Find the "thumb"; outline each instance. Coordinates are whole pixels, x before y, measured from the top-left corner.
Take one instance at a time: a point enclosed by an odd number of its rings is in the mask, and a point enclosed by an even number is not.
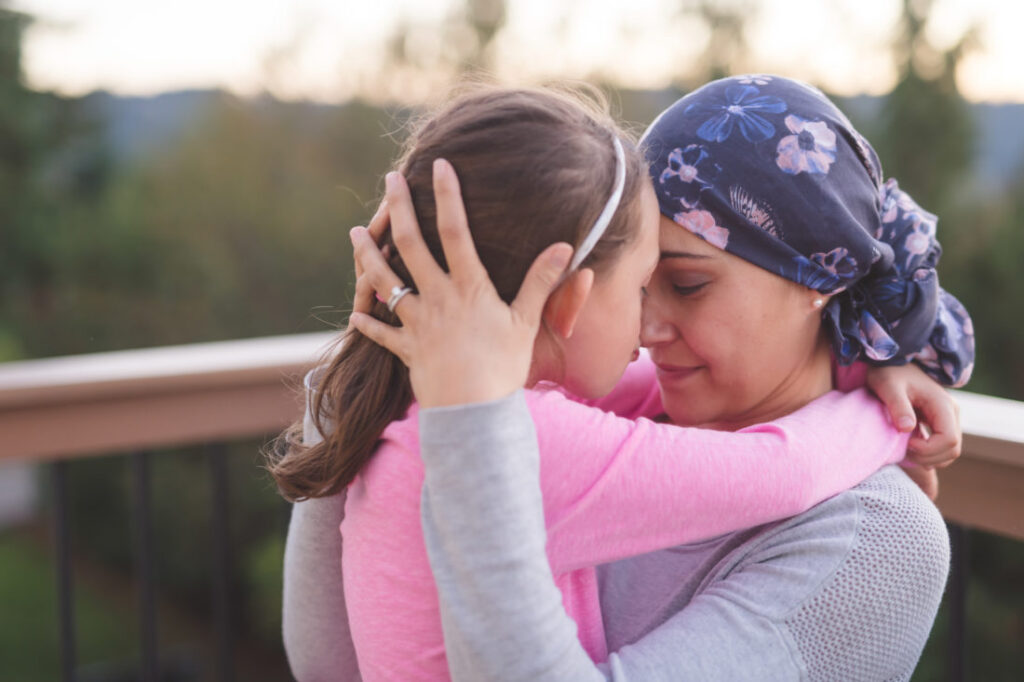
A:
[[[512,312],[536,327],[539,323],[544,306],[551,293],[557,286],[573,253],[572,245],[560,242],[550,246],[541,253],[530,267],[515,299],[511,305]]]

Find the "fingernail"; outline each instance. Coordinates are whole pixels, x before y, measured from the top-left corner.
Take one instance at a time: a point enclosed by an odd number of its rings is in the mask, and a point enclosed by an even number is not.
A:
[[[559,244],[557,248],[552,250],[552,251],[549,255],[549,262],[553,267],[562,268],[566,267],[571,257],[573,249],[570,244]]]
[[[360,226],[356,226],[351,228],[349,232],[350,240],[353,244],[356,241],[358,232],[361,228]]]
[[[916,420],[914,418],[907,415],[903,415],[898,420],[898,430],[906,432],[912,430],[916,424]]]
[[[385,175],[385,183],[387,191],[392,191],[395,189],[397,178],[397,172],[391,171]]]
[[[437,158],[433,161],[432,170],[433,174],[436,179],[441,179],[446,178],[448,174],[449,166],[443,158]]]

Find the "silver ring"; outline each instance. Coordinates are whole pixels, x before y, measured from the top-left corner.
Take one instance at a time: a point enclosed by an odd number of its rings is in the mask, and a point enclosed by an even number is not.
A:
[[[394,312],[395,308],[401,299],[412,291],[412,289],[408,287],[404,287],[394,286],[391,291],[391,294],[386,304],[390,312]]]

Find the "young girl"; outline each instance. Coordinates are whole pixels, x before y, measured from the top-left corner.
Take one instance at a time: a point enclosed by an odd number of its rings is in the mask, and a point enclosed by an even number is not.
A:
[[[504,302],[512,301],[536,256],[544,250],[567,273],[544,307],[545,331],[537,336],[529,363],[528,384],[553,380],[571,394],[593,399],[611,390],[637,351],[641,290],[657,263],[657,205],[641,159],[611,123],[558,96],[537,92],[493,91],[459,99],[430,120],[414,138],[401,167],[436,261],[453,257],[438,239],[435,224],[445,224],[430,190],[431,180],[443,188],[454,173],[446,158],[459,173],[482,264]],[[901,459],[907,441],[889,426],[881,407],[861,393],[826,393],[789,416],[735,433],[705,431],[618,417],[569,399],[561,391],[544,390],[526,394],[540,437],[548,555],[564,605],[575,620],[582,645],[595,661],[607,656],[593,565],[790,516],[862,479],[883,464]],[[348,615],[362,679],[444,679],[448,677],[437,598],[419,520],[423,466],[417,451],[417,406],[411,402],[408,374],[398,359],[357,334],[350,334],[329,367],[315,381],[312,417],[323,442],[309,434],[271,467],[283,491],[292,498],[324,496],[346,488],[342,559]],[[599,406],[636,418],[661,413],[649,362],[640,363]],[[376,303],[375,316],[393,323],[408,294],[400,282],[423,281],[420,263],[391,259],[402,280],[382,290],[389,300]],[[453,386],[478,381],[480,374],[450,373]],[[389,197],[403,191],[402,177],[388,175]],[[567,269],[564,250],[550,245],[563,241],[577,246]],[[428,406],[444,405],[443,390]],[[396,232],[397,248],[409,247]]]

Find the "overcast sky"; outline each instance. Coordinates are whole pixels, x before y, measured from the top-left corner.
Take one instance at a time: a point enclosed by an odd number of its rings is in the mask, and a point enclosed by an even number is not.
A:
[[[269,88],[280,97],[343,101],[375,75],[387,36],[399,20],[428,23],[451,11],[452,0],[15,0],[10,5],[40,19],[27,35],[24,55],[26,76],[33,87],[78,95],[101,87],[122,94],[150,94],[173,89],[221,87],[246,95]],[[686,72],[686,63],[702,52],[708,38],[699,24],[665,26],[678,0],[509,0],[508,26],[497,46],[497,74],[507,82],[528,82],[551,78],[582,78],[599,73],[632,87],[660,87]],[[840,94],[881,94],[892,88],[895,77],[888,48],[899,12],[900,0],[761,0],[762,9],[749,30],[751,58],[745,69],[804,78]],[[971,100],[1024,102],[1024,3],[1017,0],[936,0],[929,24],[929,37],[940,46],[950,45],[973,21],[981,27],[982,48],[965,59],[958,76],[962,91]],[[425,95],[430,86],[422,84],[422,93],[409,86],[410,99]]]

